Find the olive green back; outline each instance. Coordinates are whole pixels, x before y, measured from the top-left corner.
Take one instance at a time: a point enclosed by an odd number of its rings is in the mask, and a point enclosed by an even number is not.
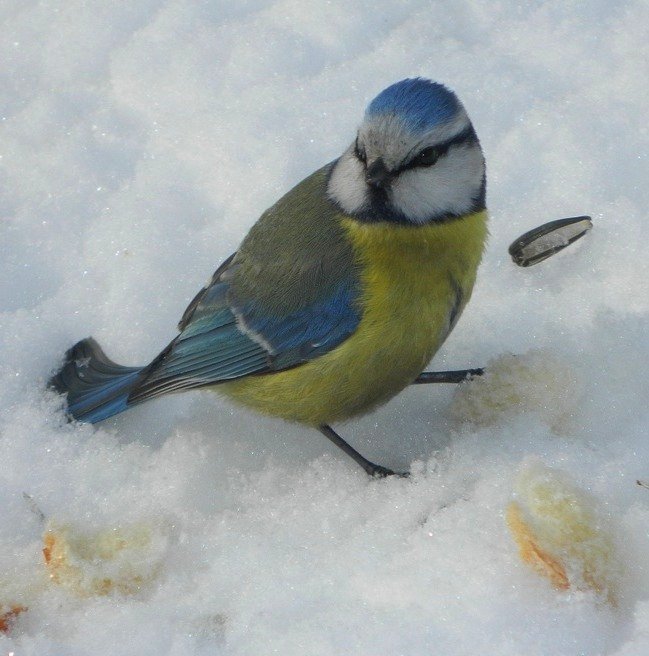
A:
[[[263,214],[244,240],[233,262],[232,294],[238,303],[252,301],[273,316],[285,316],[328,296],[341,285],[353,288],[358,278],[352,248],[340,224],[340,212],[327,196],[326,187],[331,163],[302,181]]]

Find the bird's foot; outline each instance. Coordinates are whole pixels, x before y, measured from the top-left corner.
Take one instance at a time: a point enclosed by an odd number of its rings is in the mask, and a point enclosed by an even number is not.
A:
[[[395,476],[401,478],[410,478],[410,472],[395,472],[389,468],[378,465],[374,465],[372,469],[368,469],[367,473],[374,478],[385,478],[391,476]]]

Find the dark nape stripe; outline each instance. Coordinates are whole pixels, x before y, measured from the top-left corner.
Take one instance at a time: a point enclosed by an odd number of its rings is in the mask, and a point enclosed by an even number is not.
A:
[[[374,206],[368,210],[364,210],[348,216],[362,223],[378,224],[383,222],[409,226],[414,228],[426,226],[432,223],[440,224],[462,219],[474,213],[482,211],[486,209],[484,194],[481,192],[478,197],[474,199],[472,204],[467,211],[461,214],[449,212],[433,215],[422,221],[414,221],[409,219],[402,213],[389,208],[382,209],[377,211]]]

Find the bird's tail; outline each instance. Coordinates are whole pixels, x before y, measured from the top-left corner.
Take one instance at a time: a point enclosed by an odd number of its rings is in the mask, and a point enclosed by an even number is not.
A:
[[[91,338],[86,338],[77,343],[67,352],[64,364],[60,370],[49,382],[49,386],[60,393],[67,393],[68,414],[76,420],[89,423],[95,423],[124,411],[131,405],[128,400],[130,392],[139,384],[143,377],[147,367],[128,367],[117,365],[106,356],[97,342]]]

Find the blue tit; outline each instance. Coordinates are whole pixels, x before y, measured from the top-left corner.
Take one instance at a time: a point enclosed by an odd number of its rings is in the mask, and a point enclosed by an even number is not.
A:
[[[263,413],[317,428],[374,476],[394,473],[365,459],[333,430],[330,425],[363,414],[384,403],[412,383],[454,379],[433,372],[420,374],[454,326],[471,295],[487,236],[485,161],[476,132],[457,96],[443,85],[421,78],[401,80],[385,89],[369,104],[355,139],[340,157],[310,175],[263,213],[234,254],[225,260],[189,305],[179,323],[179,334],[148,366],[127,368],[111,362],[92,338],[82,340],[68,351],[62,369],[50,380],[51,388],[67,394],[68,414],[78,421],[95,423],[162,394],[207,387]]]

